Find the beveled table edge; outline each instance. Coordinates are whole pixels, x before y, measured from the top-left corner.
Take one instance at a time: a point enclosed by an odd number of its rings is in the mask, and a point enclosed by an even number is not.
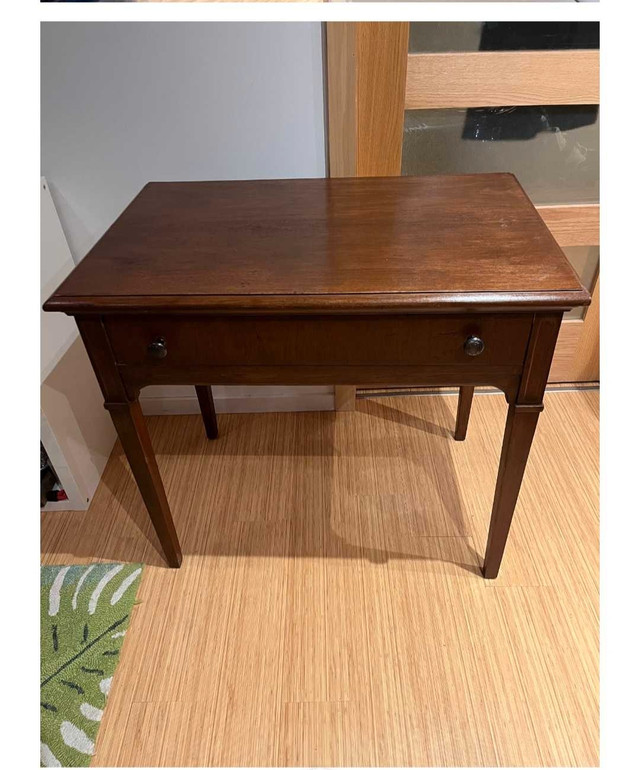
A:
[[[326,294],[212,295],[68,296],[52,295],[43,305],[44,311],[57,311],[73,315],[93,313],[180,313],[259,314],[338,313],[343,314],[458,312],[513,312],[519,310],[558,310],[589,305],[591,301],[590,293],[585,288],[578,290],[543,292],[456,292],[422,293],[406,292],[390,293]]]

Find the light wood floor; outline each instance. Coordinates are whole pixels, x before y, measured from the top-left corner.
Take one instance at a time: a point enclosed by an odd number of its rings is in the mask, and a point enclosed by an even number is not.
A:
[[[502,396],[476,396],[466,443],[452,441],[456,397],[405,397],[358,401],[356,413],[221,415],[219,440],[207,442],[197,416],[150,418],[152,436],[186,558],[180,571],[165,569],[139,496],[118,445],[88,513],[48,513],[43,520],[43,561],[49,564],[109,560],[145,561],[147,565],[99,736],[94,765],[175,766],[301,765],[468,766],[595,766],[598,759],[598,393],[585,391],[547,394],[500,577],[486,582],[480,573],[506,409]]]

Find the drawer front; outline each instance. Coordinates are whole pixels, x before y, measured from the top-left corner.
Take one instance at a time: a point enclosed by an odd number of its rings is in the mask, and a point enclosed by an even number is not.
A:
[[[274,317],[148,316],[107,316],[104,322],[118,364],[135,366],[152,364],[160,367],[193,366],[347,366],[394,365],[416,366],[437,365],[520,366],[523,362],[532,321],[532,314],[448,315]],[[478,337],[483,344],[467,344],[470,337]]]

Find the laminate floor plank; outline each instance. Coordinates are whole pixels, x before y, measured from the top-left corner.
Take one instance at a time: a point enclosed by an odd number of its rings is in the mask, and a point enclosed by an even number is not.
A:
[[[149,520],[120,445],[116,444],[88,512],[47,512],[42,515],[42,564],[142,560],[145,570],[98,739],[93,766],[596,766],[598,762],[598,392],[580,391],[547,394],[499,577],[485,582],[480,573],[506,414],[504,397],[481,394],[474,399],[466,441],[453,442],[456,397],[439,395],[358,399],[355,412],[219,415],[220,438],[207,441],[199,415],[148,417],[150,433],[185,556],[181,570],[166,569]]]

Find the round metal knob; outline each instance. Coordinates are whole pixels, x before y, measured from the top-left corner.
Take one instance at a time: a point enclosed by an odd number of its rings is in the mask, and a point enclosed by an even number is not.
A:
[[[475,356],[479,355],[483,352],[485,347],[484,343],[482,339],[474,335],[467,338],[464,344],[464,351],[467,355],[471,356]]]
[[[152,357],[157,359],[161,359],[167,357],[167,350],[166,341],[164,337],[158,337],[148,345],[147,350],[148,354]]]

